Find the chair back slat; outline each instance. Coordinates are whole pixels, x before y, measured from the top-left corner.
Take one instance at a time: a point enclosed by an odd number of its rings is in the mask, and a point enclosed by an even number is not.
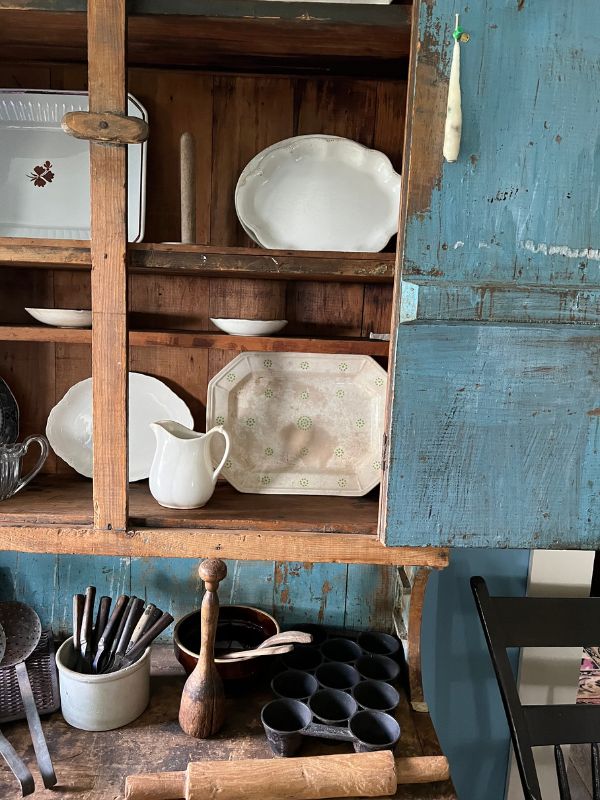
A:
[[[569,744],[588,744],[600,738],[600,706],[590,705],[553,705],[547,706],[522,706],[532,746],[539,746]]]
[[[495,627],[501,640],[496,642],[506,647],[551,647],[596,646],[600,645],[600,598],[535,598],[489,597],[495,620]]]

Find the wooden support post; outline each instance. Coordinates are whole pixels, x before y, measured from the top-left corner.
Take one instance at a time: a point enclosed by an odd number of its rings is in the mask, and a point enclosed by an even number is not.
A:
[[[408,664],[410,695],[411,705],[414,711],[427,712],[428,708],[424,696],[422,684],[421,655],[421,633],[423,609],[427,585],[431,571],[428,567],[421,567],[416,569],[412,583],[409,612],[408,627]]]
[[[128,464],[127,441],[128,373],[127,324],[127,150],[126,146],[92,141],[90,145],[91,175],[91,280],[93,316],[92,349],[94,450],[93,476],[94,512],[94,527],[105,530],[126,530],[128,510]],[[88,48],[89,112],[126,114],[126,0],[88,0]]]

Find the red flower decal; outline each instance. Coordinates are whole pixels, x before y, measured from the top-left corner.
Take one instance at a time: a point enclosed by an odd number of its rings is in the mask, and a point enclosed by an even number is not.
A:
[[[42,165],[35,166],[32,171],[27,177],[33,182],[35,186],[42,188],[48,183],[52,182],[55,176],[53,172],[51,171],[52,165],[50,161],[46,160]]]

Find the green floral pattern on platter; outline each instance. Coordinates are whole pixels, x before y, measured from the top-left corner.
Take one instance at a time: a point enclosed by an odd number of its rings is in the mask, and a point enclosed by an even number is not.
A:
[[[384,414],[385,375],[371,358],[348,355],[262,353],[241,353],[215,379],[211,397],[209,385],[208,423],[228,426],[236,433],[236,447],[225,465],[227,478],[235,488],[248,492],[276,494],[320,494],[360,496],[376,485],[381,476],[381,444],[378,437]]]

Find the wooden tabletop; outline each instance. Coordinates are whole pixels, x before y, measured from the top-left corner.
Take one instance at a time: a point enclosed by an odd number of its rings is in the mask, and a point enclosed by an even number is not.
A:
[[[122,797],[125,776],[142,772],[176,771],[185,769],[189,761],[261,758],[272,758],[260,721],[260,707],[272,697],[267,680],[249,693],[228,698],[225,728],[212,740],[199,741],[184,735],[176,721],[184,675],[168,646],[154,649],[150,705],[147,711],[131,725],[116,731],[91,733],[69,727],[59,712],[43,719],[43,725],[58,779],[58,785],[52,790],[44,790],[35,762],[33,750],[26,723],[20,722],[3,725],[1,729],[32,770],[38,787],[33,797],[48,800],[117,800]],[[439,746],[428,714],[412,712],[404,696],[397,714],[403,732],[395,755],[439,755]],[[398,788],[397,800],[457,800],[451,782],[422,785],[406,785]],[[351,752],[348,745],[307,739],[300,755],[310,755]],[[21,794],[12,775],[4,763],[0,761],[0,797],[4,800],[17,800]]]

